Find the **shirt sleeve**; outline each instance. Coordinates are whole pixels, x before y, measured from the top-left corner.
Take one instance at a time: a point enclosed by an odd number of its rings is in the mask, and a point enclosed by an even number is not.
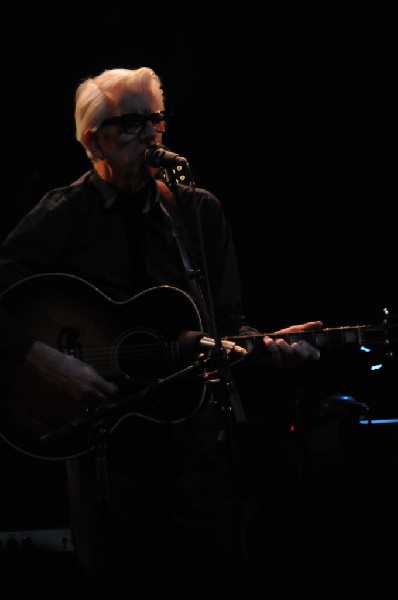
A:
[[[15,284],[35,274],[51,270],[51,265],[55,263],[58,249],[64,243],[63,232],[68,228],[66,215],[67,211],[60,209],[60,204],[57,199],[62,197],[61,191],[44,196],[32,210],[27,213],[5,239],[0,246],[0,356],[13,360],[20,364],[24,362],[25,356],[36,339],[36,337],[23,327],[7,302],[7,292]],[[61,227],[57,226],[62,223]]]

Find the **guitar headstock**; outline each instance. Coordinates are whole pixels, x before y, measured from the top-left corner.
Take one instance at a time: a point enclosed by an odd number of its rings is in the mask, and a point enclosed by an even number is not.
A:
[[[383,318],[381,323],[379,327],[383,331],[384,335],[384,345],[386,356],[393,358],[396,356],[396,349],[398,342],[398,318],[391,315],[388,308],[383,308]]]

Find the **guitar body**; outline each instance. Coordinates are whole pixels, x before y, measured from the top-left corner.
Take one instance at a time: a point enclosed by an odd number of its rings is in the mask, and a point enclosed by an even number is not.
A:
[[[186,419],[200,407],[205,393],[204,378],[189,372],[187,359],[180,351],[178,342],[180,334],[185,330],[202,331],[200,315],[190,296],[175,287],[163,286],[148,289],[125,302],[114,302],[96,288],[80,278],[63,274],[42,274],[25,279],[11,287],[3,294],[2,301],[14,317],[37,338],[50,346],[90,364],[105,378],[118,384],[120,392],[115,402],[122,410],[114,410],[113,427],[127,416],[137,416],[161,423],[172,423]],[[0,404],[3,437],[18,449],[41,458],[63,459],[89,451],[93,444],[92,427],[76,427],[79,435],[70,435],[50,443],[41,441],[42,437],[70,423],[79,425],[90,417],[87,406],[73,401],[34,373],[10,361],[2,365],[2,390]],[[184,369],[188,370],[188,375],[174,376]]]

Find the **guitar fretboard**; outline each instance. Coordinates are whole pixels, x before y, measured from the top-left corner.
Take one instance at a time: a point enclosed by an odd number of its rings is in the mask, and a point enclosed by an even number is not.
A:
[[[303,340],[308,342],[319,349],[336,348],[348,345],[355,345],[360,346],[368,344],[379,344],[388,342],[387,332],[382,328],[378,328],[368,325],[360,325],[358,326],[345,326],[333,328],[325,328],[321,330],[304,330],[297,332],[285,334],[273,333],[259,333],[227,338],[236,341],[250,341],[254,343],[260,342],[265,335],[274,339],[283,338],[290,344]]]

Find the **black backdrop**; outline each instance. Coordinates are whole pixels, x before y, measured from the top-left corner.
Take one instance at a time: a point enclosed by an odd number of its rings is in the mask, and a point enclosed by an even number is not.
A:
[[[395,185],[396,161],[395,66],[389,15],[333,13],[315,14],[273,12],[261,17],[251,8],[232,11],[218,19],[208,11],[188,16],[185,8],[148,11],[116,6],[104,17],[71,13],[73,6],[55,8],[48,14],[11,13],[3,22],[3,148],[5,152],[1,231],[2,238],[47,189],[71,182],[89,167],[85,154],[74,138],[73,93],[80,80],[106,68],[151,66],[162,76],[168,105],[174,112],[164,143],[189,160],[197,186],[210,189],[221,199],[234,230],[242,277],[245,310],[251,321],[262,331],[312,319],[322,319],[327,327],[380,321],[384,306],[397,315]],[[357,396],[377,408],[382,405],[383,416],[397,417],[395,363],[389,362],[383,373],[371,374],[369,364],[357,359],[348,363],[344,354],[327,364],[328,386]]]

